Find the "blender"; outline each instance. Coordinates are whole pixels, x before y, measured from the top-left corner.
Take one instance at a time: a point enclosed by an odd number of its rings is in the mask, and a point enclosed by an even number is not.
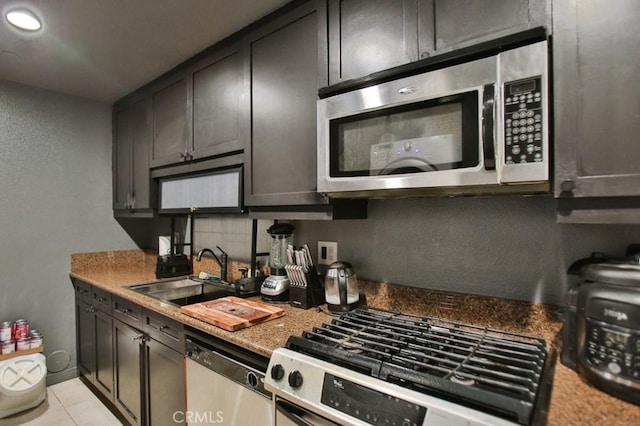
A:
[[[287,249],[291,245],[293,233],[295,227],[288,223],[275,223],[266,231],[272,237],[269,258],[269,268],[270,274],[261,285],[261,292],[263,300],[271,302],[288,302],[290,281],[286,273],[285,267],[288,263],[287,258]]]

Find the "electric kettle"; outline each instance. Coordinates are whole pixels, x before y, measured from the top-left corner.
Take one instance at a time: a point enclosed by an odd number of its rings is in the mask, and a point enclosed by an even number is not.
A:
[[[325,279],[325,297],[329,311],[334,312],[344,312],[349,311],[355,308],[359,301],[358,281],[351,264],[343,261],[338,261],[333,263],[328,267]]]

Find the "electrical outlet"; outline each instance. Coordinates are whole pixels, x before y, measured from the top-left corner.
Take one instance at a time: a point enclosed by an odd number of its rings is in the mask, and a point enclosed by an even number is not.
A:
[[[321,265],[329,265],[338,260],[338,247],[337,242],[318,241],[318,263]]]

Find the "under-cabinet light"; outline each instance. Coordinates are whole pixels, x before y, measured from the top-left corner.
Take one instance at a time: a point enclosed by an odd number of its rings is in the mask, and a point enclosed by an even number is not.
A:
[[[36,17],[34,13],[26,9],[15,9],[8,11],[5,15],[7,20],[10,24],[19,29],[27,31],[38,31],[42,26],[40,20]]]

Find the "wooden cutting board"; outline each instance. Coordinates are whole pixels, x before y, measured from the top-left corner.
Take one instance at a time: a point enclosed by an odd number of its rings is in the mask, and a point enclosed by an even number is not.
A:
[[[186,315],[191,316],[229,331],[234,331],[264,322],[268,320],[280,317],[284,315],[284,309],[263,303],[248,300],[232,296],[228,296],[220,299],[189,305],[181,307],[181,312]]]

